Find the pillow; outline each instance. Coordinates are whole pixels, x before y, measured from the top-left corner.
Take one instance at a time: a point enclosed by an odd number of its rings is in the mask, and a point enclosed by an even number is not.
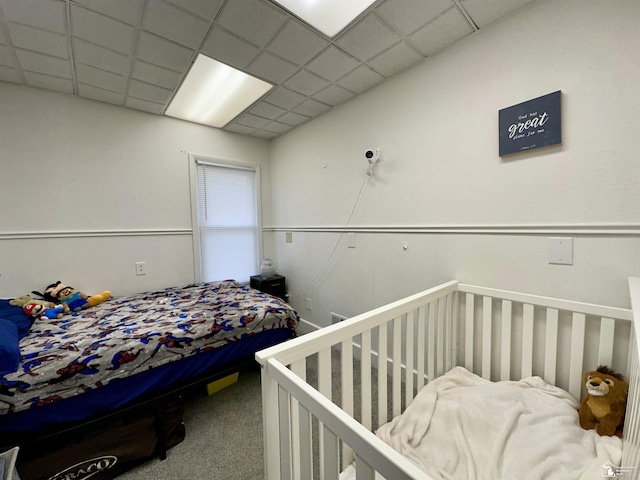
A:
[[[18,336],[19,340],[26,336],[33,322],[33,319],[23,311],[22,307],[11,305],[9,304],[9,300],[0,300],[0,319],[3,319],[15,324],[17,328]]]
[[[21,357],[19,346],[18,329],[16,325],[12,322],[3,318],[0,318],[0,376],[15,372],[18,368]]]

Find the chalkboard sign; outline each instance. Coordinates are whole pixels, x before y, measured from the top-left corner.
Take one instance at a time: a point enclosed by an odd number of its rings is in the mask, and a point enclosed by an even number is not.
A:
[[[499,111],[499,156],[530,150],[561,143],[561,110],[560,106],[561,90],[503,109]]]

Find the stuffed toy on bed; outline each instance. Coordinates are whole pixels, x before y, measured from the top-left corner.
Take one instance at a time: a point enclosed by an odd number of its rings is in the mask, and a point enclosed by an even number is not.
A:
[[[29,302],[23,306],[23,311],[28,315],[37,320],[44,318],[53,319],[58,319],[63,317],[64,310],[62,305],[58,305],[51,307],[47,307],[41,304],[33,302]]]
[[[29,295],[22,295],[24,296],[17,297],[9,301],[10,305],[22,307],[29,303],[33,303],[41,305],[47,308],[55,307],[56,303],[51,301],[36,299],[33,298]]]
[[[586,395],[579,406],[579,413],[580,425],[585,429],[591,429],[595,428],[597,433],[601,435],[611,436],[615,435],[622,437],[628,390],[628,383],[622,375],[617,373],[605,366],[601,366],[595,371],[586,372],[582,378],[586,389]]]
[[[71,287],[65,285],[59,281],[48,286],[42,295],[45,300],[51,300],[59,302],[62,306],[66,314],[72,311],[76,312],[82,309],[95,306],[109,299],[112,294],[108,291],[104,291],[100,294],[90,296]]]

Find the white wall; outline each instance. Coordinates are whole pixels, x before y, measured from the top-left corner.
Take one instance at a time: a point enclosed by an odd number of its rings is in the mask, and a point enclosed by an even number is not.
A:
[[[174,119],[157,116],[65,95],[0,82],[0,297],[10,297],[44,289],[47,284],[60,280],[88,293],[109,289],[116,295],[194,282],[188,152],[261,166],[264,221],[271,222],[270,181],[268,163],[268,142]],[[136,261],[146,261],[147,276],[135,276]]]
[[[278,270],[287,277],[293,303],[304,318],[318,325],[327,325],[330,311],[349,316],[450,279],[628,308],[627,276],[640,274],[640,195],[637,138],[640,127],[640,66],[636,53],[640,48],[640,3],[635,0],[604,2],[597,0],[540,0],[495,24],[473,34],[361,96],[272,141],[271,158],[273,217],[272,233]],[[500,158],[498,154],[498,110],[558,90],[562,91],[562,145]],[[548,238],[557,236],[574,238],[574,264],[570,266],[548,264]],[[365,148],[381,147],[381,160],[373,177],[366,177]],[[347,230],[356,231],[356,249],[347,248],[347,238],[329,227],[346,227],[353,211]],[[285,231],[293,231],[293,243],[285,243]],[[412,228],[418,233],[405,233],[398,227]],[[312,300],[312,311],[306,308],[306,297]]]

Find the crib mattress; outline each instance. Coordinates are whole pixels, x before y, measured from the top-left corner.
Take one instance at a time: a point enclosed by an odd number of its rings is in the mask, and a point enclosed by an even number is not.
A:
[[[224,281],[176,287],[112,299],[93,308],[55,320],[38,321],[20,344],[22,359],[17,372],[0,377],[0,414],[8,414],[33,409],[99,389],[137,374],[155,370],[162,366],[231,344],[258,333],[278,329],[294,331],[299,317],[285,302],[234,281]],[[132,396],[140,396],[134,383],[125,388],[132,388]]]

